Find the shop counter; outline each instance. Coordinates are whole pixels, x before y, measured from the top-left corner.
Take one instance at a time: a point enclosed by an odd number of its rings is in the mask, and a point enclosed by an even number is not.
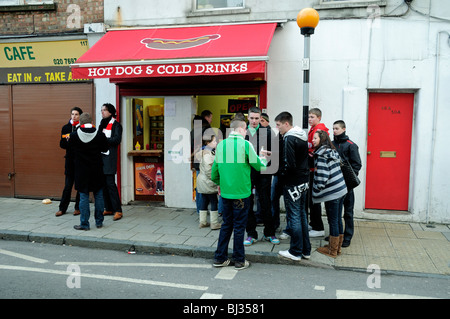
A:
[[[134,150],[128,152],[128,156],[147,157],[145,156],[156,157],[161,157],[163,153],[163,151],[161,150]]]

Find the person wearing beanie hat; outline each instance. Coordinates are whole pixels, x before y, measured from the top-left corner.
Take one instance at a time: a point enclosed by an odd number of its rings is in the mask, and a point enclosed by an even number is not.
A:
[[[57,217],[61,216],[66,213],[68,207],[70,202],[71,198],[72,189],[74,184],[74,155],[72,151],[68,149],[68,140],[67,138],[69,134],[77,130],[79,126],[79,120],[80,116],[83,112],[81,108],[77,107],[73,107],[71,110],[71,117],[68,123],[62,127],[61,132],[60,147],[66,150],[65,159],[65,185],[62,194],[58,212],[54,215]],[[76,197],[74,214],[75,216],[80,214],[79,206],[80,198],[79,192],[77,192]]]
[[[80,194],[80,224],[73,227],[77,230],[89,230],[90,226],[89,222],[90,214],[89,193],[93,192],[95,201],[95,223],[98,229],[102,227],[104,218],[103,215],[104,204],[103,197],[103,191],[104,181],[102,167],[102,157],[101,153],[108,149],[107,139],[103,133],[98,131],[92,123],[92,119],[91,115],[87,113],[83,113],[80,117],[80,128],[71,134],[68,141],[69,149],[73,150],[75,157],[75,188]]]
[[[102,153],[103,163],[103,171],[105,178],[104,198],[105,208],[104,215],[114,215],[113,218],[114,221],[121,219],[123,217],[120,198],[117,186],[115,180],[115,176],[117,172],[117,166],[118,146],[120,145],[123,131],[122,126],[116,119],[116,109],[111,103],[104,103],[101,109],[102,117],[103,118],[100,123],[99,130],[105,134],[107,138],[109,149],[107,152]]]

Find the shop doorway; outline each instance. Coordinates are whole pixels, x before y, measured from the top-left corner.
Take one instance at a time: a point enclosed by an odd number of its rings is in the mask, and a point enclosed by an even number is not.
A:
[[[397,210],[408,211],[411,151],[412,126],[413,122],[414,93],[369,93],[368,131],[366,185],[365,209]]]
[[[217,136],[224,136],[231,119],[236,112],[242,112],[246,115],[249,106],[259,106],[259,95],[197,95],[175,96],[131,96],[123,97],[120,105],[125,106],[125,112],[121,112],[122,121],[128,137],[122,140],[122,160],[121,168],[122,172],[122,202],[139,201],[163,201],[167,207],[195,207],[195,171],[191,165],[190,142],[190,133],[193,128],[193,118],[208,109],[213,114],[211,126]]]

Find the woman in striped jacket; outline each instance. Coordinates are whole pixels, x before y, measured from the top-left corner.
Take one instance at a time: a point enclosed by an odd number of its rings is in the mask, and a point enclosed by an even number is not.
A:
[[[325,202],[325,206],[329,227],[329,244],[324,247],[317,248],[317,251],[321,253],[335,258],[340,251],[343,239],[342,210],[343,198],[347,192],[347,188],[341,170],[339,153],[337,152],[330,139],[327,132],[321,131],[317,131],[314,135],[313,139],[315,164],[315,169],[312,193],[312,199],[313,203]]]

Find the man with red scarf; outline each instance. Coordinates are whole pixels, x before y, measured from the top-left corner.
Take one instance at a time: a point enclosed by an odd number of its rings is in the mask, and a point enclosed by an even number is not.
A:
[[[71,198],[72,189],[74,184],[74,155],[72,150],[68,148],[68,137],[71,133],[76,131],[79,126],[79,121],[80,115],[84,112],[78,107],[73,107],[71,110],[71,118],[67,124],[62,127],[61,132],[60,147],[66,150],[65,161],[65,186],[62,193],[61,200],[59,206],[59,211],[54,215],[58,217],[66,213],[68,207],[70,202]],[[79,193],[77,190],[74,215],[79,215],[80,213],[79,207],[80,197]]]
[[[121,219],[123,215],[121,206],[121,202],[117,186],[115,180],[115,176],[117,172],[117,166],[118,148],[121,142],[123,127],[116,119],[116,109],[111,103],[104,103],[101,109],[102,117],[99,128],[99,131],[104,133],[107,138],[109,149],[107,152],[102,153],[103,163],[103,172],[105,176],[104,201],[105,207],[104,215],[114,215],[113,218],[114,221]]]

